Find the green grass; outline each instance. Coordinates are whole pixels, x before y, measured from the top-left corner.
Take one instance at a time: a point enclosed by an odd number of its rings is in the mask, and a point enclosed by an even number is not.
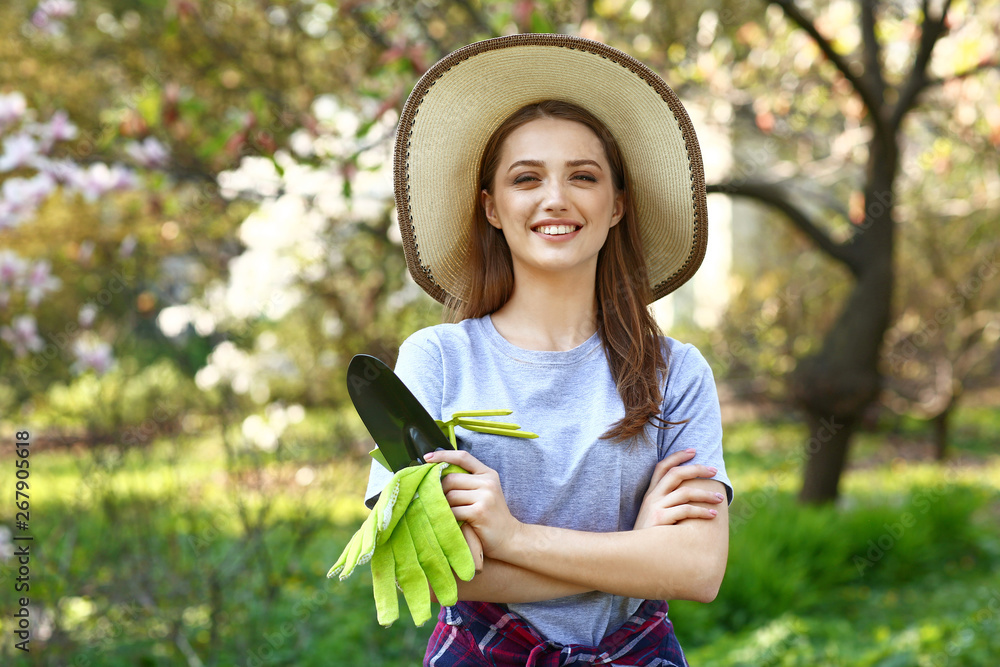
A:
[[[284,448],[272,453],[242,451],[229,463],[217,431],[183,436],[128,450],[36,452],[31,459],[33,557],[30,594],[35,635],[27,665],[181,665],[195,655],[204,665],[417,665],[432,627],[414,628],[406,613],[391,629],[376,624],[369,572],[360,572],[345,582],[326,580],[325,573],[366,513],[360,501],[368,464],[352,444],[331,445],[324,433],[354,433],[355,424],[338,425],[322,415],[292,427]],[[843,482],[843,498],[835,507],[805,508],[795,503],[803,428],[793,423],[744,423],[726,428],[727,468],[734,483],[729,566],[719,597],[711,604],[672,602],[671,619],[692,665],[994,666],[1000,649],[1000,458],[995,449],[997,421],[992,413],[973,411],[956,419],[956,448],[963,464],[946,466],[885,455],[885,448],[925,437],[915,424],[897,429],[889,446],[884,434],[862,434]],[[0,596],[1,663],[13,655],[11,636],[14,595]],[[12,498],[13,458],[0,458],[0,497]],[[0,587],[12,589],[12,561],[0,562]]]

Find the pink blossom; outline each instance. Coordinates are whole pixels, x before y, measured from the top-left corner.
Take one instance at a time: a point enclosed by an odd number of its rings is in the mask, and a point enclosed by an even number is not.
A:
[[[74,0],[43,0],[38,6],[32,16],[31,21],[34,26],[43,32],[51,35],[60,34],[64,27],[61,20],[76,13],[76,4]]]
[[[69,121],[69,118],[65,111],[60,110],[54,113],[48,124],[33,124],[30,129],[39,139],[39,144],[43,152],[49,152],[56,141],[64,141],[76,138],[78,131],[77,127]]]
[[[0,231],[9,228],[13,228],[21,221],[19,213],[14,204],[4,199],[0,199]]]
[[[0,131],[11,125],[20,121],[24,116],[26,109],[26,101],[23,95],[16,91],[8,94],[0,94]]]
[[[78,320],[81,326],[89,329],[95,320],[98,309],[93,303],[87,303],[82,306],[79,311]]]
[[[3,142],[3,152],[0,156],[0,172],[10,171],[29,164],[39,151],[39,144],[31,137],[26,134],[19,134],[5,138]]]
[[[166,147],[154,137],[147,137],[142,143],[132,142],[126,147],[126,151],[131,158],[143,167],[150,168],[162,167],[166,165],[169,157],[169,153]]]
[[[86,266],[90,264],[95,247],[95,243],[89,239],[81,243],[77,255],[77,260],[82,264]]]
[[[27,288],[27,302],[32,307],[36,306],[41,300],[47,292],[55,292],[61,285],[61,281],[50,273],[50,263],[46,260],[38,260],[31,268],[26,277],[25,281]]]
[[[96,338],[92,334],[85,337],[78,338],[73,345],[75,360],[71,368],[74,373],[82,373],[90,369],[94,370],[97,375],[102,375],[110,369],[114,360],[111,348],[109,344]]]
[[[78,165],[70,160],[62,159],[52,159],[42,156],[37,156],[31,165],[41,172],[47,174],[53,178],[56,182],[66,184],[73,184],[78,177],[79,172],[81,171]]]
[[[17,177],[7,179],[0,188],[0,229],[16,226],[33,215],[40,204],[54,191],[56,184],[53,178],[47,174],[42,173],[28,179]]]
[[[137,239],[132,235],[130,234],[123,238],[118,251],[119,256],[123,258],[127,258],[131,256],[137,245]]]
[[[111,167],[103,163],[96,163],[91,165],[89,169],[79,171],[73,175],[73,185],[83,196],[87,201],[92,202],[101,196],[110,192],[135,188],[138,184],[138,180],[132,171],[118,164]]]
[[[37,10],[43,12],[53,19],[62,19],[76,14],[76,4],[75,0],[43,0],[39,5]]]
[[[27,262],[14,252],[9,250],[2,250],[0,253],[0,287],[8,287],[12,288],[20,285],[26,272]]]
[[[44,342],[37,332],[36,321],[32,315],[22,315],[14,318],[12,326],[0,328],[0,338],[10,346],[18,358],[24,357],[29,351],[34,352],[42,351]]]
[[[6,308],[10,301],[10,291],[22,285],[27,264],[22,258],[12,251],[4,250],[0,252],[0,308]]]

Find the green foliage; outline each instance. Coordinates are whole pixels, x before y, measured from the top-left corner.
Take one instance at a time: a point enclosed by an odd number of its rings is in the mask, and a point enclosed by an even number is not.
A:
[[[31,419],[34,427],[65,431],[85,429],[90,433],[117,439],[128,445],[148,442],[153,434],[176,430],[182,416],[194,407],[205,407],[204,399],[200,398],[193,382],[178,369],[177,364],[168,359],[162,359],[140,369],[133,359],[125,359],[117,367],[100,377],[92,373],[86,373],[67,383],[54,383],[44,396],[39,397]]]
[[[831,594],[847,587],[895,588],[927,575],[928,562],[942,568],[938,575],[961,574],[973,564],[981,568],[1000,557],[985,514],[997,500],[977,487],[952,486],[945,488],[912,487],[907,497],[894,504],[861,505],[848,512],[832,507],[800,507],[789,493],[756,490],[735,499],[731,509],[731,564],[717,602],[707,606],[678,602],[676,616],[684,620],[685,632],[695,643],[707,643],[721,634],[765,624],[777,610],[790,609],[816,611],[828,605]],[[752,513],[746,508],[759,505]]]
[[[33,455],[33,533],[44,549],[32,567],[32,597],[38,622],[54,629],[49,639],[34,638],[33,664],[169,665],[186,663],[185,653],[195,653],[204,664],[325,665],[333,655],[342,665],[413,665],[422,655],[432,624],[415,629],[406,614],[388,631],[376,624],[369,574],[363,569],[345,582],[327,580],[324,575],[366,514],[359,497],[369,470],[358,425],[332,412],[309,412],[305,420],[290,425],[274,452],[255,452],[232,433],[226,446],[211,430],[213,422],[189,413],[200,434],[158,438],[145,448],[109,446],[86,451],[41,451]],[[728,572],[714,603],[672,602],[671,620],[692,664],[987,667],[1000,646],[1000,543],[995,528],[1000,501],[1000,465],[994,455],[953,473],[920,464],[876,464],[851,474],[841,507],[799,507],[791,498],[801,426],[752,422],[727,427],[727,467],[735,485]],[[141,386],[170,382],[171,371],[160,368],[145,375]],[[994,423],[973,411],[958,428],[991,428]],[[9,632],[10,598],[0,601],[0,632]],[[9,476],[2,476],[0,494],[11,493]],[[886,446],[873,444],[865,456],[874,456]],[[0,564],[0,575],[9,575],[10,564]]]

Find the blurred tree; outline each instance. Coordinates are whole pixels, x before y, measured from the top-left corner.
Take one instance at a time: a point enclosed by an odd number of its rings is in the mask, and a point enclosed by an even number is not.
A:
[[[710,185],[710,191],[755,199],[780,211],[826,255],[845,267],[855,282],[838,316],[827,331],[821,349],[799,360],[791,379],[791,397],[805,411],[811,434],[800,498],[807,502],[825,502],[835,499],[850,440],[866,409],[879,395],[882,384],[879,363],[884,335],[892,320],[898,177],[908,119],[920,103],[949,80],[982,75],[998,65],[994,55],[974,42],[990,29],[973,16],[973,6],[965,4],[953,11],[949,0],[938,6],[926,1],[919,7],[863,1],[857,4],[838,1],[819,8],[815,19],[790,0],[771,2],[780,12],[767,11],[767,28],[753,21],[740,24],[732,35],[747,48],[742,70],[734,68],[733,86],[752,98],[753,121],[760,133],[798,142],[799,165],[784,164],[784,183],[757,175],[775,161],[772,156],[726,182]],[[938,78],[931,67],[935,47],[950,30],[956,32],[958,45],[937,64]],[[863,161],[863,170],[833,173],[828,169],[837,163],[850,167]],[[815,45],[810,47],[790,27],[802,31]],[[812,161],[818,151],[828,153],[826,163]],[[721,63],[708,61],[698,66],[716,69]],[[821,136],[821,128],[837,128],[831,136]]]
[[[828,322],[827,308],[812,307],[805,321],[830,328],[819,350],[785,306],[800,308],[810,296],[838,297],[839,288],[780,299],[774,315],[794,330],[775,339],[774,367],[782,371],[805,354],[794,375],[793,394],[810,416],[813,433],[803,495],[808,500],[832,499],[857,417],[879,392],[878,347],[889,321],[901,142],[917,102],[943,90],[945,75],[988,82],[991,16],[977,17],[980,6],[996,13],[996,3],[931,6],[837,2],[816,5],[814,21],[792,2],[776,2],[763,14],[755,3],[721,0],[711,10],[681,2],[653,3],[648,0],[372,2],[198,2],[174,0],[37,3],[17,0],[0,6],[0,73],[5,91],[22,90],[44,117],[64,107],[81,131],[68,153],[77,162],[158,162],[144,195],[88,207],[70,202],[61,210],[81,224],[61,229],[63,262],[52,259],[53,274],[86,290],[89,283],[70,272],[70,260],[93,243],[101,260],[89,269],[98,278],[126,240],[138,276],[128,297],[106,312],[118,323],[114,352],[149,361],[169,356],[194,375],[217,345],[229,338],[252,352],[260,332],[273,329],[299,373],[253,394],[262,400],[305,393],[314,402],[343,399],[335,387],[339,356],[369,344],[385,357],[405,331],[432,320],[434,305],[410,286],[394,245],[389,195],[362,191],[384,177],[394,121],[410,87],[436,58],[471,41],[517,31],[564,31],[605,40],[652,64],[680,93],[704,103],[715,122],[735,126],[738,170],[716,189],[762,201],[786,214],[855,281],[840,317]],[[255,228],[285,225],[280,216],[319,215],[318,227],[295,244],[268,254],[251,252]],[[257,283],[250,302],[234,303],[233,275],[271,275],[281,267],[296,279]],[[25,225],[19,233],[34,262],[53,252],[42,226]],[[305,168],[330,176],[319,191],[299,188]],[[225,193],[221,181],[241,172],[252,185]],[[994,115],[975,119],[975,133],[998,124]],[[263,204],[277,207],[271,217],[250,215]],[[162,334],[165,310],[168,314],[174,326],[169,340]],[[994,109],[997,100],[985,93],[980,105]],[[764,320],[748,311],[751,328]],[[48,327],[64,317],[53,309]],[[273,266],[253,265],[266,256]],[[765,171],[784,180],[763,180]]]
[[[900,316],[887,333],[884,365],[887,381],[884,403],[898,413],[932,420],[936,459],[945,459],[948,446],[950,418],[966,390],[987,385],[998,377],[1000,329],[1000,238],[997,234],[997,220],[1000,215],[1000,166],[996,149],[1000,136],[977,129],[993,104],[976,78],[951,83],[948,94],[957,102],[951,114],[938,109],[912,130],[929,136],[919,144],[926,147],[913,163],[936,176],[913,190],[914,198],[901,202],[901,262],[908,268],[899,275],[897,300]],[[904,182],[917,174],[903,173]]]

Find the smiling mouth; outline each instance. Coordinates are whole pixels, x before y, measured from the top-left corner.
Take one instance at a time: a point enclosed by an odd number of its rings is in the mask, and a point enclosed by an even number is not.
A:
[[[534,229],[534,231],[548,235],[562,235],[571,233],[577,231],[581,227],[574,225],[542,225]]]

